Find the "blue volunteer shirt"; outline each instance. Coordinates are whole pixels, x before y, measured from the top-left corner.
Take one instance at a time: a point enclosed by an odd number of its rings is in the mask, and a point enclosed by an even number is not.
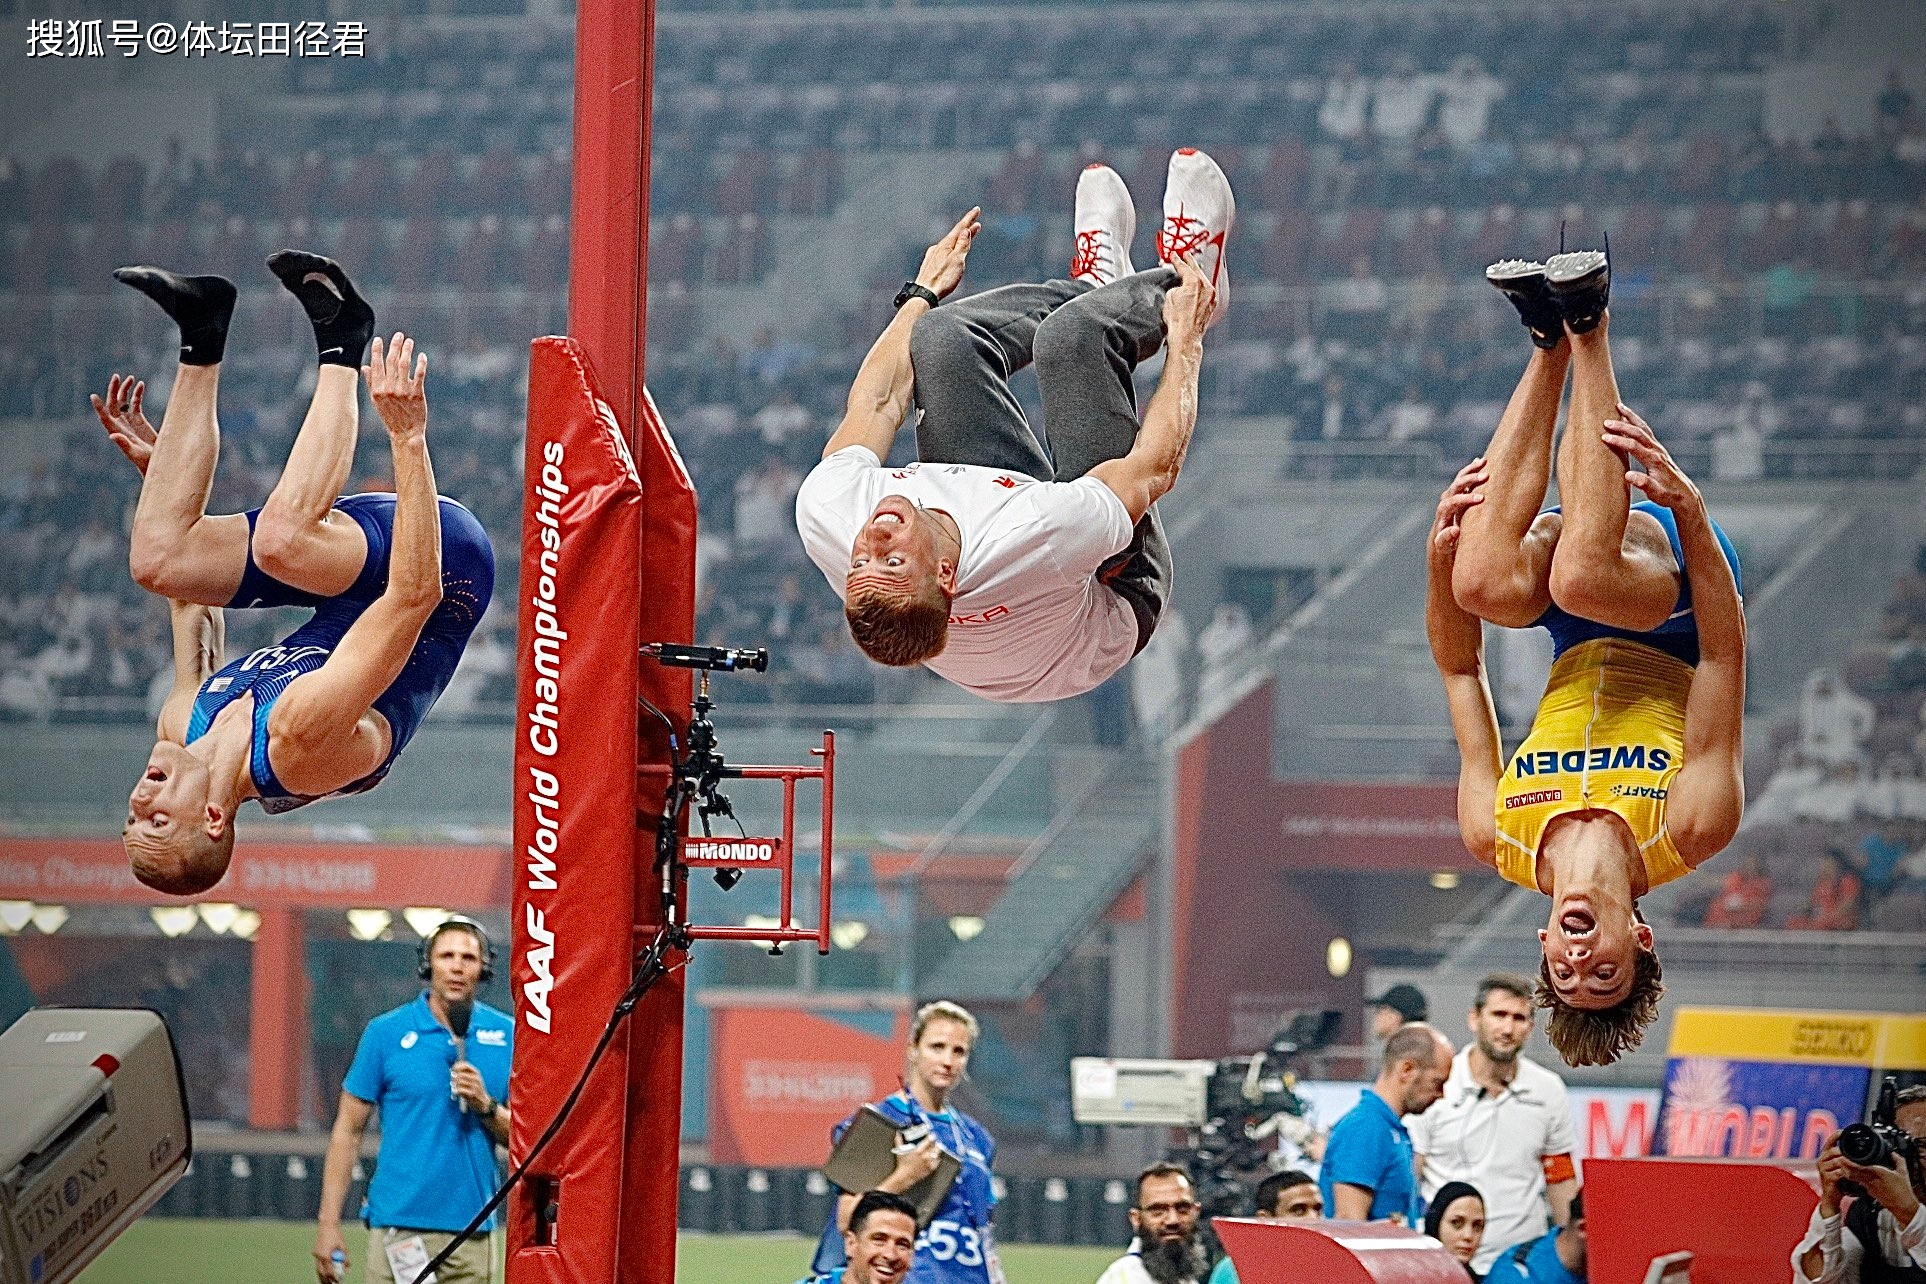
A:
[[[1396,1111],[1368,1087],[1355,1107],[1340,1118],[1330,1133],[1319,1174],[1319,1184],[1327,1212],[1336,1215],[1335,1183],[1342,1182],[1372,1191],[1369,1220],[1383,1220],[1401,1214],[1404,1226],[1421,1229],[1423,1206],[1416,1177],[1414,1146]]]
[[[1557,1256],[1556,1241],[1559,1231],[1555,1227],[1539,1239],[1500,1253],[1485,1278],[1485,1284],[1585,1284],[1585,1278],[1568,1270]]]
[[[938,1142],[963,1162],[957,1177],[930,1223],[918,1233],[912,1264],[903,1284],[992,1284],[1002,1278],[996,1261],[991,1224],[996,1198],[992,1173],[996,1146],[986,1127],[955,1108],[931,1114],[909,1093],[900,1091],[875,1104],[879,1111],[904,1128],[927,1122]],[[842,1234],[836,1229],[834,1209],[819,1243],[812,1269],[822,1273],[845,1264]],[[832,1145],[840,1138],[852,1120],[845,1120],[832,1130]]]
[[[453,1036],[435,1020],[425,992],[410,1003],[374,1018],[365,1030],[343,1084],[344,1091],[380,1110],[381,1141],[362,1216],[371,1226],[454,1232],[462,1229],[493,1193],[499,1177],[493,1143],[476,1113],[463,1113],[450,1092],[450,1069],[457,1059]],[[491,1097],[506,1101],[512,1049],[512,1017],[479,1002],[473,1008],[465,1058],[477,1068]],[[493,1230],[492,1216],[482,1229]]]

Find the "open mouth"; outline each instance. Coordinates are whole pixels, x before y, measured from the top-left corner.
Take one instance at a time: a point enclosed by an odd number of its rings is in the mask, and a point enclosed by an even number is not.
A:
[[[1577,909],[1568,909],[1561,916],[1559,922],[1568,935],[1584,935],[1594,930],[1596,926],[1596,918],[1588,911]]]

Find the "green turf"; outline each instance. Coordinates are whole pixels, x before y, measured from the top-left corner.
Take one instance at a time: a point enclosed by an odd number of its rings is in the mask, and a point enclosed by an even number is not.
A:
[[[79,1277],[82,1284],[170,1284],[190,1280],[198,1284],[308,1284],[315,1279],[309,1255],[315,1229],[308,1223],[147,1218],[119,1238]],[[814,1241],[794,1234],[725,1236],[690,1234],[678,1238],[678,1280],[683,1284],[789,1284],[803,1274]],[[1089,1284],[1119,1250],[1009,1244],[999,1249],[1010,1284]],[[366,1242],[350,1230],[349,1251],[355,1255]],[[361,1280],[359,1262],[349,1280]]]

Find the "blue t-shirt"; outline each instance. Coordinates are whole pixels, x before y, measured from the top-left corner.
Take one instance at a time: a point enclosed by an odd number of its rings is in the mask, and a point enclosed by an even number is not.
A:
[[[380,1110],[381,1141],[362,1216],[370,1226],[454,1232],[462,1229],[492,1194],[499,1179],[494,1143],[475,1112],[463,1113],[450,1092],[450,1070],[457,1059],[453,1036],[434,1018],[425,992],[412,1002],[374,1018],[365,1030],[343,1084],[344,1091]],[[507,1097],[512,1049],[513,1018],[498,1010],[477,1002],[466,1041],[466,1059],[477,1068],[490,1095],[500,1102]],[[492,1216],[482,1229],[493,1230]]]
[[[1208,1278],[1207,1284],[1240,1284],[1239,1278],[1230,1257],[1225,1255],[1217,1264]]]
[[[1485,1284],[1585,1284],[1585,1278],[1568,1270],[1558,1258],[1556,1248],[1558,1229],[1554,1228],[1536,1241],[1502,1252],[1485,1277]],[[1518,1260],[1522,1251],[1523,1261]]]
[[[1373,1192],[1368,1219],[1381,1220],[1400,1214],[1406,1227],[1421,1228],[1423,1206],[1416,1177],[1414,1144],[1397,1113],[1369,1087],[1354,1108],[1339,1119],[1330,1134],[1319,1174],[1319,1185],[1327,1211],[1337,1208],[1333,1186],[1340,1181]]]
[[[898,1091],[876,1104],[876,1109],[905,1129],[927,1121],[938,1143],[962,1160],[962,1166],[937,1214],[918,1234],[913,1262],[903,1284],[989,1284],[994,1250],[990,1226],[995,1200],[992,1172],[996,1145],[985,1127],[969,1116],[952,1108],[932,1115],[910,1094]],[[845,1264],[843,1241],[832,1213],[811,1268],[821,1273]],[[839,1140],[851,1121],[845,1120],[832,1131],[832,1142]]]

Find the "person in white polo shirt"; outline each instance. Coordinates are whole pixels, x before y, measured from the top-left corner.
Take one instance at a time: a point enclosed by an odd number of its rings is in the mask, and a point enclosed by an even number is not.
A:
[[[937,307],[960,283],[980,211],[972,210],[926,253],[920,272],[896,297],[898,314],[872,348],[852,385],[844,418],[797,495],[796,520],[805,549],[841,598],[854,641],[872,660],[902,668],[919,664],[981,697],[1006,702],[1050,701],[1086,693],[1117,672],[1147,643],[1170,596],[1170,553],[1153,505],[1176,481],[1196,420],[1203,337],[1228,295],[1223,251],[1235,209],[1223,171],[1206,154],[1186,147],[1171,157],[1156,267],[1136,273],[1129,260],[1135,208],[1123,181],[1106,165],[1089,166],[1077,183],[1075,255],[1067,279],[1004,286]],[[1028,423],[1008,380],[1034,361],[1048,434]],[[1132,372],[1162,349],[1160,384],[1139,421]],[[893,469],[884,463],[913,404],[919,461]]]
[[[1421,1115],[1406,1121],[1418,1158],[1422,1194],[1429,1200],[1449,1182],[1468,1182],[1484,1197],[1487,1218],[1483,1241],[1470,1266],[1482,1277],[1502,1251],[1542,1236],[1552,1225],[1565,1226],[1578,1182],[1573,1156],[1577,1144],[1566,1087],[1558,1076],[1521,1054],[1533,1026],[1533,981],[1519,974],[1495,973],[1481,980],[1468,1022],[1474,1040],[1456,1055],[1441,1098]]]

